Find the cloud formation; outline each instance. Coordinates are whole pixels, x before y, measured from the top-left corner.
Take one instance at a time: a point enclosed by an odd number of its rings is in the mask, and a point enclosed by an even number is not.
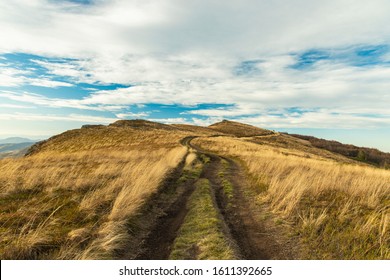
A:
[[[364,1],[332,0],[324,2],[305,0],[287,1],[283,0],[269,1],[237,0],[226,2],[214,0],[198,0],[182,1],[178,0],[142,1],[131,0],[95,1],[90,6],[64,1],[30,0],[16,0],[11,2],[4,1],[0,4],[2,32],[8,40],[2,40],[0,48],[4,51],[34,52],[47,55],[66,56],[89,56],[93,54],[105,56],[115,56],[120,57],[129,53],[134,54],[198,52],[246,55],[290,52],[315,47],[330,47],[388,40],[390,35],[390,21],[387,13],[390,3],[385,0]]]
[[[156,118],[152,112],[132,109],[137,105],[153,104],[182,106],[180,112],[160,117],[162,121],[204,124],[225,118],[231,118],[266,127],[306,127],[331,128],[389,127],[390,81],[390,2],[386,0],[357,1],[341,0],[318,1],[302,0],[291,1],[285,0],[266,1],[244,0],[221,1],[213,0],[182,0],[139,1],[135,0],[87,1],[17,0],[0,2],[0,24],[3,38],[0,42],[0,98],[14,106],[48,108],[80,110],[75,116],[83,116],[92,111],[102,114],[102,118]],[[5,54],[35,54],[15,63]],[[200,104],[215,104],[211,107],[199,108]]]

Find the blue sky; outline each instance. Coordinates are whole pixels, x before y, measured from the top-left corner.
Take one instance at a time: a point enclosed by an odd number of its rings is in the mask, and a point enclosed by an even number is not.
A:
[[[87,124],[107,124],[119,119],[143,118],[166,123],[183,123],[206,125],[225,119],[235,120],[266,128],[316,136],[379,149],[390,152],[390,18],[388,14],[390,2],[384,0],[354,1],[353,8],[348,0],[313,1],[307,0],[243,1],[186,1],[172,0],[150,1],[98,0],[94,1],[16,0],[0,2],[0,28],[2,36],[0,43],[0,138],[15,136],[42,138]]]

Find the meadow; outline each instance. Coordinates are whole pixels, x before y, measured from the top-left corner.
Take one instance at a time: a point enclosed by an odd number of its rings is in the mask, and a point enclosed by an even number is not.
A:
[[[165,131],[142,131],[129,128],[77,129],[58,136],[43,144],[28,157],[17,159],[5,159],[0,161],[0,258],[5,259],[112,259],[117,257],[118,250],[123,248],[125,244],[130,244],[133,237],[128,231],[128,220],[136,216],[140,209],[154,193],[158,192],[158,187],[165,178],[184,158],[187,149],[179,144],[180,133],[174,136]]]
[[[230,137],[196,138],[194,143],[204,149],[233,158],[242,163],[251,179],[258,205],[267,205],[269,211],[275,214],[277,223],[283,223],[290,228],[290,237],[298,237],[301,244],[301,258],[316,259],[390,259],[390,235],[389,231],[390,211],[390,171],[352,162],[347,159],[343,160],[330,159],[317,154],[292,148],[286,149],[269,145],[253,143],[253,139],[239,139]]]
[[[120,259],[155,258],[155,246],[162,248],[161,257],[174,259],[235,259],[239,258],[302,259],[390,259],[390,170],[379,168],[314,146],[308,141],[279,133],[226,121],[207,127],[184,125],[166,125],[139,120],[117,122],[108,126],[87,126],[57,135],[32,147],[25,157],[0,160],[0,259]]]

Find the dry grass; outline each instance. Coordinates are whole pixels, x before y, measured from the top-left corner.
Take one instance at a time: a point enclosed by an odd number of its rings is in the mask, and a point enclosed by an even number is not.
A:
[[[30,157],[0,160],[0,259],[113,259],[133,240],[139,226],[144,226],[140,221],[148,203],[159,190],[159,186],[166,177],[184,158],[188,151],[179,144],[180,140],[192,134],[209,136],[214,134],[213,129],[198,129],[187,126],[170,126],[141,121],[119,123],[108,127],[92,127],[69,131],[35,147]],[[305,245],[304,258],[329,259],[390,259],[389,215],[390,199],[390,171],[378,169],[362,165],[351,164],[351,160],[311,147],[305,141],[301,142],[276,134],[261,137],[233,138],[227,136],[194,139],[193,143],[209,150],[235,158],[244,163],[256,188],[258,204],[266,205],[279,216],[280,221],[292,224],[292,234],[297,235]],[[196,152],[191,150],[185,160],[184,173],[190,178],[199,176],[198,172],[191,174],[191,168],[196,162]],[[231,186],[224,184],[224,190],[231,190]],[[228,128],[237,129],[235,124],[229,124]],[[205,157],[202,162],[206,163],[209,159]]]
[[[250,142],[275,147],[278,151],[283,152],[290,155],[292,151],[299,151],[298,156],[304,156],[307,158],[325,158],[333,160],[340,162],[351,163],[362,165],[367,165],[352,159],[348,158],[336,153],[333,153],[324,149],[314,147],[309,141],[290,136],[291,135],[282,134],[276,133],[278,134],[264,136],[254,137],[249,137],[245,139]]]
[[[197,158],[197,156],[195,152],[191,151],[187,156],[185,162],[185,167],[188,167],[192,165]]]
[[[98,232],[98,236],[87,249],[88,253],[84,254],[83,258],[94,259],[111,258],[115,250],[123,247],[128,240],[131,239],[131,235],[127,232],[126,227],[128,221],[137,211],[151,194],[156,193],[158,187],[164,178],[165,175],[181,161],[186,152],[185,148],[183,147],[174,149],[169,152],[165,151],[161,151],[153,156],[151,153],[145,156],[145,160],[136,162],[136,166],[123,168],[126,175],[116,182],[121,187],[113,203],[112,209],[107,218],[107,222],[104,223]]]
[[[232,135],[240,137],[245,137],[259,135],[272,135],[275,133],[272,131],[268,130],[249,125],[232,121],[223,120],[222,122],[216,123],[209,126],[208,128],[225,134]]]
[[[178,143],[182,136],[180,133],[173,135],[167,132],[136,131],[126,128],[100,128],[76,130],[61,135],[46,143],[32,156],[16,160],[10,159],[0,161],[0,258],[5,259],[89,259],[115,258],[115,251],[122,246],[126,239],[132,238],[125,224],[133,217],[151,195],[157,192],[159,186],[166,176],[183,158],[187,151]]]
[[[146,129],[138,128],[109,126],[111,127],[91,128],[71,130],[53,137],[50,140],[39,145],[38,152],[52,152],[65,153],[98,150],[112,150],[121,151],[131,149],[144,149],[150,146],[149,149],[168,148],[177,147],[180,140],[186,136],[188,136],[188,132],[182,131],[173,127],[171,128],[174,130],[167,130],[147,128]]]
[[[305,258],[331,259],[390,259],[389,217],[390,197],[390,171],[365,166],[346,164],[331,160],[312,154],[308,157],[306,153],[299,150],[275,148],[267,145],[260,145],[237,139],[224,137],[195,139],[194,143],[206,149],[237,158],[243,162],[258,189],[259,194],[257,199],[262,203],[267,203],[272,210],[289,221],[293,221],[296,232],[306,245]]]

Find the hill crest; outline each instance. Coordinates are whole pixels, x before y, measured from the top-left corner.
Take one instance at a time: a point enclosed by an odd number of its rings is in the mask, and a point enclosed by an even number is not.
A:
[[[188,136],[215,136],[254,137],[250,141],[257,143],[262,143],[279,147],[288,148],[293,148],[310,151],[311,147],[320,149],[312,152],[328,157],[328,153],[319,152],[320,150],[329,152],[335,155],[340,155],[347,158],[386,167],[388,166],[388,153],[383,153],[373,149],[366,149],[349,145],[340,144],[335,148],[344,147],[342,152],[327,145],[318,145],[303,136],[282,134],[269,130],[238,122],[226,120],[213,124],[207,127],[203,126],[180,124],[166,124],[140,119],[133,120],[120,120],[108,125],[84,125],[79,129],[69,130],[33,145],[27,150],[26,155],[32,155],[44,151],[72,151],[91,150],[101,148],[111,148],[126,147],[135,143],[131,139],[136,138],[138,142],[145,137],[150,139],[161,138],[179,139]],[[345,147],[353,147],[354,154],[344,152]],[[327,141],[327,143],[336,143],[333,141]]]
[[[275,134],[274,132],[270,130],[264,129],[250,125],[232,121],[227,120],[223,120],[223,121],[213,124],[209,126],[208,127],[216,131],[240,137],[262,136],[267,135]]]
[[[170,125],[141,119],[135,119],[133,120],[119,120],[113,123],[108,125],[108,127],[129,127],[135,129],[140,129],[144,130],[151,129],[175,130],[177,130],[178,129]]]

